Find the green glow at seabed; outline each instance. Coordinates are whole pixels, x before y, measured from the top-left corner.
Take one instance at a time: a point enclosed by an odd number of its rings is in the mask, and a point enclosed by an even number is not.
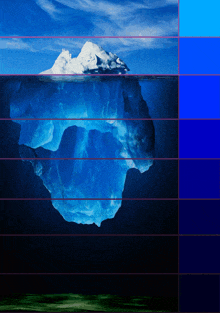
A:
[[[0,302],[0,311],[21,311],[54,312],[83,312],[87,311],[122,312],[150,312],[154,311],[159,312],[167,311],[162,309],[158,310],[153,308],[161,302],[162,298],[155,298],[143,296],[127,296],[103,295],[89,295],[73,294],[69,294],[45,294],[47,295],[34,294],[14,295],[3,298]],[[172,307],[172,300],[170,304]]]

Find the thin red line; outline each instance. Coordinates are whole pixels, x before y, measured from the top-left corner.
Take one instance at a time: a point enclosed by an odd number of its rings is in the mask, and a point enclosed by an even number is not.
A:
[[[97,273],[93,272],[95,273],[0,273],[0,275],[178,275],[178,273]]]
[[[220,235],[220,234],[98,234],[89,233],[85,234],[0,234],[0,237],[102,237],[150,237],[205,237],[219,237]]]
[[[165,311],[165,312],[160,311],[160,313],[180,313],[178,312],[169,312]],[[29,311],[25,310],[26,313],[30,313],[37,312],[39,311]],[[4,313],[10,313],[15,312],[17,311],[4,311]],[[88,311],[79,311],[82,313],[88,313]],[[100,313],[104,313],[107,311],[97,311]],[[111,311],[111,313],[117,313],[121,311],[115,311],[117,312]],[[64,311],[65,312],[59,311],[56,312],[63,313],[66,313],[67,311],[66,312]],[[123,313],[128,313],[130,312],[123,311]],[[183,313],[190,313],[190,312],[180,312]],[[211,312],[214,313],[220,313],[218,312]],[[192,312],[191,313],[195,313],[196,312]],[[55,312],[51,312],[54,313],[55,313]],[[41,312],[40,310],[39,312]],[[44,312],[46,312],[45,310]],[[96,312],[95,310],[94,312]],[[132,311],[131,313],[133,313]],[[201,313],[203,313],[202,311]]]
[[[102,121],[109,120],[171,120],[178,121],[178,119],[176,118],[0,118],[0,120],[12,120],[10,121],[19,120],[90,120],[88,121],[93,120],[91,121],[96,120],[94,121],[98,120]]]
[[[101,77],[108,76],[113,76],[117,77],[126,76],[130,77],[131,76],[151,76],[155,77],[172,76],[178,76],[178,74],[0,74],[2,76],[39,76],[39,77],[61,76],[61,77],[64,76],[103,76]]]
[[[179,275],[177,276],[182,275],[220,275],[220,273],[178,273],[180,274],[176,273],[99,273],[93,272],[95,273],[0,273],[0,275]]]
[[[80,200],[103,201],[114,201],[118,200],[127,201],[165,201],[192,200],[198,201],[199,200],[208,200],[206,201],[215,200],[220,200],[220,198],[0,198],[0,201],[20,201],[18,200],[25,201],[31,201],[35,200],[39,201],[43,201],[60,200],[60,201],[75,200],[80,201]]]
[[[150,38],[161,39],[172,39],[170,38],[176,39],[179,37],[177,36],[0,36],[0,38],[11,38],[9,39],[16,38],[21,38],[26,39],[24,38],[35,39],[40,39],[59,38],[63,38],[84,39],[82,38],[86,39],[93,38],[95,39],[97,38],[104,39],[102,38],[111,39],[123,38],[130,39],[142,39],[146,38],[146,39]]]
[[[180,38],[193,39],[199,38],[203,39],[216,38],[220,38],[219,36],[181,36],[177,35],[175,36],[0,36],[0,39],[13,39],[17,38],[26,39],[51,39],[55,38],[76,39],[92,39],[90,38],[99,39],[118,39],[122,38],[131,39],[149,39],[153,38],[158,39],[176,39]],[[178,32],[179,34],[179,30],[178,28]],[[179,29],[179,24],[178,27]]]
[[[160,311],[160,313],[180,313],[180,311],[176,312],[169,312],[165,311],[165,312]],[[12,311],[4,311],[4,313],[12,313]],[[27,311],[25,310],[26,313],[33,313],[33,311]],[[194,312],[182,312],[181,310],[181,313],[196,313]],[[115,311],[111,311],[111,313],[117,313],[120,311],[113,312]],[[105,313],[105,311],[99,311],[99,313]],[[65,313],[67,312],[63,312],[59,311],[59,313]],[[122,313],[130,313],[128,312],[122,311],[124,312]],[[80,312],[83,313],[87,313],[88,311],[84,312]],[[219,313],[219,311],[217,312],[211,312],[214,313]],[[199,313],[205,313],[203,312],[196,312]],[[133,312],[135,311],[131,312],[131,313],[135,313]]]
[[[149,237],[158,237],[162,236],[169,237],[178,237],[178,234],[93,234],[90,233],[86,234],[0,234],[0,237],[27,237],[25,236],[32,237],[74,237],[88,237],[86,236],[93,237],[101,237],[99,236],[106,237]]]
[[[83,120],[94,121],[98,120],[102,121],[109,120],[145,120],[169,120],[178,121],[178,118],[0,118],[0,120],[8,120],[12,121],[19,120]]]
[[[160,313],[180,313],[178,312],[169,312],[165,311],[165,312],[160,311]],[[25,310],[26,313],[30,313],[37,312],[39,311],[29,311]],[[4,311],[4,313],[10,313],[15,312],[17,311]],[[82,313],[88,313],[88,311],[79,311]],[[111,311],[111,313],[118,313],[121,311],[115,311],[117,312]],[[194,312],[180,312],[183,313],[196,313]],[[104,313],[107,311],[98,311],[100,313]],[[56,312],[63,313],[66,313],[67,311],[66,312],[64,311],[65,312],[59,311]],[[129,313],[131,312],[123,311],[123,313]],[[211,312],[214,313],[220,313],[218,312]],[[96,311],[92,311],[95,312],[96,312]],[[55,312],[51,312],[54,313],[55,313]],[[39,312],[41,312],[40,310]],[[44,312],[46,312],[45,310]],[[133,313],[132,311],[131,313]],[[198,313],[200,313],[199,311]],[[201,313],[203,313],[202,311]]]
[[[10,275],[32,275],[168,275],[166,276],[172,275],[177,275],[175,276],[183,275],[181,276],[190,275],[220,275],[220,273],[178,273],[180,274],[176,273],[99,273],[93,272],[95,273],[0,273],[0,275],[5,275],[3,276]]]
[[[33,157],[35,158],[0,158],[0,160],[12,160],[10,161],[17,160],[178,160],[178,158],[37,158]],[[220,159],[219,157],[218,161]],[[209,159],[212,160],[214,159]]]
[[[177,312],[169,312],[165,311],[165,312],[160,311],[160,313],[180,313],[179,311]],[[4,311],[4,313],[12,313],[12,311]],[[33,311],[27,311],[25,310],[26,313],[33,313]],[[133,312],[129,312],[123,311],[123,313],[134,313],[134,310]],[[194,312],[182,312],[181,310],[181,313],[196,313]],[[107,311],[99,311],[99,313],[104,313]],[[113,312],[115,311],[111,311],[111,313],[117,313],[120,311]],[[63,312],[59,311],[59,313],[65,313],[67,312]],[[84,312],[80,312],[83,313],[88,313],[88,311]],[[203,312],[196,312],[199,313],[205,313]],[[218,312],[211,312],[214,313],[220,313]],[[53,313],[55,313],[54,311]]]
[[[124,201],[149,200],[178,200],[178,198],[140,198],[0,198],[0,200],[4,200],[5,201],[9,200],[11,201],[15,200],[16,201],[20,200],[23,201],[23,200],[30,201],[34,200],[45,201],[58,200],[62,201],[67,200],[75,200],[79,201],[82,200],[101,201],[110,201],[115,200],[113,201],[120,200]]]
[[[217,160],[215,161],[220,161],[220,158],[34,158],[36,157],[30,158],[26,158],[20,157],[22,158],[0,158],[0,161],[4,161],[9,160],[7,161],[28,160],[44,160],[42,161],[51,160],[101,160],[99,161],[106,160],[147,160],[166,161],[180,161],[178,160],[187,161],[192,161],[197,160],[195,161],[202,160],[208,160],[212,161]]]
[[[178,77],[179,76],[220,76],[220,72],[219,74],[208,74],[210,73],[202,74],[198,73],[193,74],[187,73],[189,74],[184,74],[180,73],[182,74],[0,74],[0,76],[36,76],[40,77],[60,76],[114,76],[119,77],[124,76],[122,77],[131,76],[142,76],[140,77],[149,76],[162,77],[166,76],[170,76],[170,77],[174,76]]]
[[[166,121],[180,121],[178,120],[185,121],[183,120],[192,121],[205,121],[209,120],[214,121],[219,121],[220,119],[220,118],[0,118],[0,120],[4,121],[27,120],[98,120],[102,121],[107,120],[141,120],[139,121],[146,120],[156,120],[161,121],[159,120]]]

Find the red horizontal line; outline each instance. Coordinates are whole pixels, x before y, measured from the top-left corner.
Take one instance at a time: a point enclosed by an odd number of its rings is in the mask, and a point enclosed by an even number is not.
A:
[[[220,234],[97,234],[89,233],[87,234],[0,234],[0,237],[48,237],[205,237],[211,237],[220,236]]]
[[[93,272],[95,273],[0,273],[0,275],[178,275],[178,273],[97,273]]]
[[[170,312],[166,311],[164,312],[160,311],[158,312],[165,313],[180,313],[178,312],[172,312],[174,311]],[[25,312],[29,313],[38,312],[36,311],[29,311],[25,310]],[[6,313],[11,313],[14,311],[3,311]],[[86,313],[89,311],[79,311],[82,313]],[[183,313],[196,313],[194,312],[180,312]],[[100,313],[104,313],[107,311],[98,311]],[[119,311],[117,312],[111,311],[111,313],[118,313]],[[60,311],[58,312],[61,313],[67,313],[64,311],[65,312]],[[122,312],[124,313],[128,313],[130,312],[124,311]],[[159,296],[158,296],[157,298],[163,298]],[[218,312],[211,312],[214,313],[220,313]],[[48,311],[43,311],[43,313],[46,312]],[[204,313],[202,312],[196,312],[199,313]],[[25,295],[29,294],[27,293],[25,294],[23,295]],[[56,313],[53,311],[53,312],[51,311],[52,313]],[[176,297],[178,296],[174,296],[172,297]],[[130,313],[134,313],[136,312],[132,312]],[[96,312],[97,312],[97,311],[93,311]],[[44,294],[46,294],[45,292]],[[148,312],[147,310],[146,312]]]
[[[168,237],[177,237],[180,235],[176,234],[93,234],[89,233],[91,234],[0,234],[0,237],[42,237],[81,237],[79,236],[84,237],[90,236],[95,237],[137,237],[161,237],[159,236]]]
[[[45,201],[58,200],[62,201],[67,200],[75,200],[79,201],[82,200],[101,201],[114,201],[118,200],[127,201],[156,201],[154,200],[161,201],[167,201],[190,200],[220,200],[220,198],[0,198],[0,201],[17,201],[21,200],[30,201],[34,200],[41,201]]]
[[[201,39],[220,38],[219,36],[181,36],[175,35],[177,36],[0,36],[0,38],[5,39],[21,38],[26,39],[24,38],[31,39],[47,39],[52,38],[50,39],[57,38],[71,38],[75,39],[92,38],[96,39],[97,38],[120,39],[120,38],[133,39],[142,39],[146,38],[165,39],[180,39],[184,38],[189,39],[197,39],[195,38]]]
[[[8,120],[12,121],[17,120],[93,120],[91,121],[96,120],[104,121],[107,120],[173,120],[178,121],[178,118],[0,118],[0,120]]]
[[[169,312],[165,311],[165,312],[160,311],[160,313],[180,313],[178,312]],[[25,310],[26,313],[30,313],[37,312],[39,311],[29,311]],[[5,313],[11,313],[16,311],[2,311]],[[106,311],[97,311],[100,313],[106,313]],[[86,313],[89,311],[79,311],[82,313]],[[196,313],[194,312],[180,312],[183,313]],[[115,311],[111,311],[111,313],[117,313],[120,311],[113,312]],[[59,311],[56,312],[63,313],[67,313],[64,311],[65,312]],[[123,311],[123,313],[129,313],[131,312]],[[196,312],[199,313],[205,313],[203,312]],[[220,313],[218,312],[211,312],[214,313]],[[46,312],[45,310],[43,313]],[[97,312],[95,311],[94,311],[92,312]],[[51,313],[56,313],[54,312],[53,312]],[[133,312],[132,312],[130,313],[135,313]],[[41,312],[40,310],[39,312]]]
[[[0,74],[0,76],[37,76],[41,77],[59,76],[103,76],[117,76],[115,77],[128,76],[148,76],[158,77],[165,76],[167,77],[172,76],[178,76],[178,74]]]
[[[208,74],[210,73],[202,74],[198,73],[193,74],[187,73],[189,74],[184,73],[184,74],[179,73],[181,74],[176,73],[178,74],[0,74],[0,76],[40,76],[38,77],[46,76],[50,77],[51,76],[114,76],[118,77],[125,76],[140,76],[142,77],[146,76],[162,77],[164,76],[169,77],[176,76],[174,77],[185,76],[220,76],[220,72],[219,74]]]
[[[183,160],[212,160],[210,161],[216,160],[220,161],[220,158],[34,158],[36,157],[30,158],[25,158],[21,157],[19,158],[0,158],[0,161],[7,160],[13,161],[18,160],[101,160],[99,161],[106,160],[157,160],[161,161],[168,160],[172,161]]]
[[[177,275],[175,276],[182,275],[220,275],[220,273],[180,273],[158,273],[97,273],[93,272],[95,273],[0,273],[0,275],[5,275],[3,276],[10,275],[18,275],[22,276],[23,275]]]
[[[165,312],[159,311],[162,313],[180,313],[178,312],[172,312],[174,311],[170,312],[166,311]],[[33,311],[29,311],[25,310],[26,313],[33,313]],[[12,311],[4,311],[4,313],[12,313]],[[196,313],[194,312],[180,312],[183,313]],[[105,313],[105,311],[97,311],[100,313]],[[117,312],[111,311],[111,313],[118,313],[118,310]],[[122,312],[124,313],[128,313],[130,312],[124,311]],[[59,313],[65,313],[67,312],[63,312],[59,311]],[[87,313],[86,311],[83,312],[83,310],[81,313]],[[211,312],[214,313],[220,313],[218,312]],[[202,312],[196,312],[199,313],[204,313]],[[53,313],[55,313],[54,311]]]
[[[109,120],[150,120],[156,120],[161,121],[159,120],[174,121],[186,121],[184,120],[191,121],[203,121],[212,120],[210,121],[216,120],[220,120],[220,118],[0,118],[0,122],[1,120],[5,121],[10,120],[8,121],[21,120],[102,120],[100,121]]]
[[[106,201],[106,200],[110,201],[115,200],[113,201],[120,200],[140,200],[178,200],[178,198],[170,198],[172,199],[166,198],[130,198],[0,198],[0,200],[16,200],[14,201],[21,200],[40,200],[44,201],[59,200],[87,200],[98,201],[96,200],[102,201]]]
[[[99,38],[118,39],[122,38],[131,39],[139,39],[150,38],[167,39],[165,38],[171,39],[169,38],[177,39],[180,37],[178,36],[0,36],[0,38],[21,38],[25,39],[26,38],[32,39],[37,39],[62,38],[73,38],[73,39],[94,38],[94,39]]]
[[[9,161],[18,160],[53,160],[101,160],[99,161],[104,160],[152,160],[178,160],[178,158],[0,158],[0,160],[11,160]],[[218,159],[219,161],[220,159],[220,158]]]
[[[180,313],[178,312],[169,312],[165,311],[165,312],[160,311],[160,313]],[[37,312],[39,311],[29,311],[25,310],[26,313],[30,313]],[[4,311],[4,313],[11,313],[16,311]],[[106,311],[98,311],[99,313],[106,313]],[[82,313],[86,313],[89,311],[79,311]],[[180,312],[183,313],[196,313],[194,312]],[[115,311],[111,311],[111,313],[117,313],[120,311],[113,312]],[[67,313],[64,311],[65,312],[60,311],[58,312],[61,313]],[[129,312],[125,311],[122,312],[125,313],[129,313]],[[205,313],[203,312],[196,312],[199,313]],[[214,313],[220,313],[218,312],[211,312]],[[93,312],[97,312],[97,311],[93,311]],[[46,312],[45,310],[43,313]],[[131,312],[131,313],[135,313],[133,312]],[[56,312],[51,312],[54,313]]]

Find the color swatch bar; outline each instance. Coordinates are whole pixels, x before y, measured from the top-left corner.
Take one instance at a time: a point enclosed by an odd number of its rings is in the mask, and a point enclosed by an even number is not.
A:
[[[216,0],[211,0],[209,3],[197,0],[180,0],[179,5],[179,123],[179,242],[179,312],[220,312],[220,261],[219,257],[220,231],[220,147],[219,143],[220,125],[220,63],[219,59],[220,49],[220,31],[218,13],[219,15],[220,3]]]

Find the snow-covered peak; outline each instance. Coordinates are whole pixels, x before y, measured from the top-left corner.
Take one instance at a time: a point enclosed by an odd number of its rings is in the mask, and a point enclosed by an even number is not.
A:
[[[65,59],[68,63],[70,61],[72,56],[68,50],[64,49],[62,49],[62,51],[58,58],[59,59]]]
[[[68,50],[62,49],[61,53],[56,60],[52,68],[41,73],[42,74],[79,74],[88,73],[86,74],[93,73],[114,73],[121,74],[125,73],[129,70],[127,66],[123,61],[119,59],[117,55],[110,52],[106,52],[103,48],[89,41],[87,41],[82,48],[80,54],[75,58],[73,58]]]
[[[83,53],[89,50],[89,51],[93,51],[95,53],[99,53],[100,51],[104,51],[105,53],[104,49],[100,46],[99,46],[96,44],[90,41],[87,41],[83,46],[81,50],[81,53]]]

